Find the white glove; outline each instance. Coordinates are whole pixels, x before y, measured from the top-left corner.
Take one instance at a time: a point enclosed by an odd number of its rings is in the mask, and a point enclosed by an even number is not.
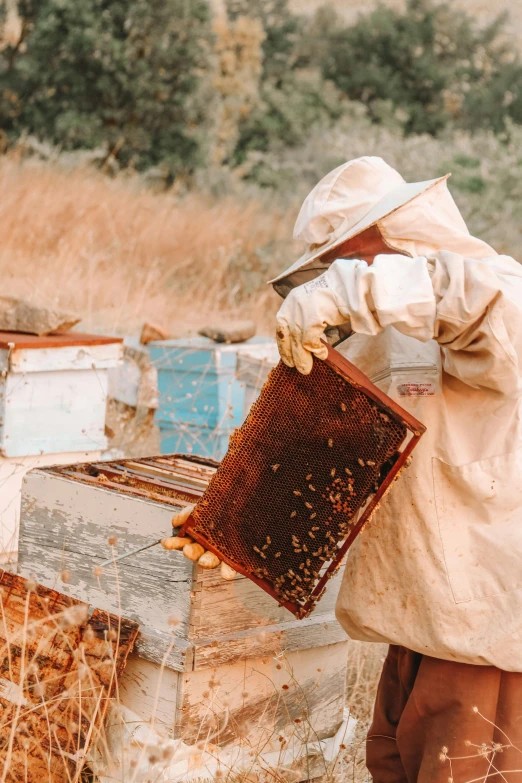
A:
[[[347,315],[340,312],[335,293],[328,280],[328,271],[313,280],[296,287],[288,294],[277,315],[276,338],[281,359],[289,367],[295,367],[302,374],[309,374],[313,366],[313,355],[323,360],[327,358],[328,350],[325,344],[321,341],[328,326],[336,326],[347,322]]]

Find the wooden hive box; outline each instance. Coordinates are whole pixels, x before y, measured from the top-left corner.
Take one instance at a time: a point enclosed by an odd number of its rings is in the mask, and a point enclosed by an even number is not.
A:
[[[158,404],[156,419],[160,432],[161,452],[182,451],[220,459],[226,453],[231,432],[242,422],[245,392],[244,386],[236,376],[236,366],[237,356],[249,351],[258,351],[271,343],[266,338],[254,337],[241,343],[229,344],[217,343],[207,337],[191,337],[153,342],[148,345],[151,362],[158,372]]]
[[[1,528],[0,532],[1,562],[9,562],[16,550],[22,477],[31,468],[53,464],[66,464],[91,458],[97,460],[108,446],[104,430],[109,368],[115,367],[121,359],[121,339],[73,332],[39,337],[20,333],[0,332],[0,512]]]
[[[239,576],[231,582],[224,581],[218,571],[204,571],[177,552],[167,552],[159,545],[100,569],[100,563],[171,534],[171,515],[203,493],[216,464],[192,457],[165,456],[147,459],[34,470],[24,478],[18,572],[52,588],[56,586],[74,597],[140,623],[140,633],[119,686],[121,702],[145,720],[153,719],[170,735],[192,745],[200,739],[203,731],[219,734],[213,741],[222,749],[243,742],[246,725],[249,742],[271,752],[280,747],[281,737],[303,720],[312,727],[316,739],[332,738],[342,723],[347,659],[347,640],[333,613],[340,576],[332,580],[328,591],[312,616],[300,622],[248,579]]]

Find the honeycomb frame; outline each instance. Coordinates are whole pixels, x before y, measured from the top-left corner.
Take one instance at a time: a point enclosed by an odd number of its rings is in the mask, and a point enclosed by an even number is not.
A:
[[[271,595],[297,617],[307,617],[323,595],[327,582],[339,567],[347,551],[407,462],[425,429],[423,425],[370,382],[364,374],[329,346],[326,361],[315,359],[311,375],[304,376],[280,362],[272,371],[243,425],[233,433],[227,453],[179,535],[190,536]]]

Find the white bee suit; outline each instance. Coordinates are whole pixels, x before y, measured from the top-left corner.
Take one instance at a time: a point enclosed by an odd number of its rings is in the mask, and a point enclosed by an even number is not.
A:
[[[522,672],[522,267],[511,258],[497,255],[484,243],[470,236],[443,180],[376,223],[387,244],[405,255],[378,255],[371,266],[358,259],[338,259],[315,281],[293,289],[277,315],[283,359],[293,364],[295,342],[321,355],[317,337],[327,324],[349,321],[355,334],[337,348],[379,386],[428,427],[409,466],[351,548],[337,604],[337,617],[351,638],[396,644],[438,658]],[[296,266],[277,280],[295,282]]]

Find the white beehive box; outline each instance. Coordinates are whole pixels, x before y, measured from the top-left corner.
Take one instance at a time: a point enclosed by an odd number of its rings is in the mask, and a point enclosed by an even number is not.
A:
[[[279,355],[276,343],[273,341],[260,346],[253,346],[247,351],[238,354],[236,368],[236,376],[240,384],[244,386],[245,391],[244,395],[243,418],[247,416],[251,406],[258,396],[266,380],[271,369],[277,365],[279,361]]]
[[[45,585],[55,586],[98,607],[140,622],[140,634],[119,686],[120,701],[142,721],[152,721],[165,733],[192,746],[219,724],[220,732],[213,742],[222,752],[241,746],[244,726],[248,724],[248,741],[270,755],[281,749],[279,737],[293,732],[302,720],[313,729],[315,739],[329,741],[343,723],[344,696],[347,662],[347,640],[333,613],[340,575],[331,582],[327,593],[312,616],[300,621],[244,576],[226,583],[217,571],[205,571],[176,552],[168,552],[157,546],[100,569],[99,564],[114,555],[130,551],[170,534],[172,513],[202,494],[215,468],[193,458],[163,457],[33,471],[24,478],[18,572]],[[291,753],[306,755],[306,738]]]
[[[148,410],[156,409],[158,405],[158,378],[157,369],[151,364],[148,347],[140,343],[138,338],[129,337],[124,339],[123,350],[123,360],[120,365],[109,371],[109,397],[131,408],[144,408]]]
[[[97,459],[108,445],[104,430],[108,376],[109,369],[117,365],[121,357],[121,340],[117,338],[81,334],[73,332],[40,337],[16,333],[0,332],[0,544],[4,561],[9,560],[16,549],[16,542],[22,479],[27,471],[37,466],[55,464],[65,464],[90,458]]]
[[[117,365],[122,355],[121,339],[116,338],[82,334],[74,332],[41,337],[3,332],[0,337],[0,452],[3,456],[14,457],[31,455],[104,450],[107,445],[104,431],[109,369]]]

